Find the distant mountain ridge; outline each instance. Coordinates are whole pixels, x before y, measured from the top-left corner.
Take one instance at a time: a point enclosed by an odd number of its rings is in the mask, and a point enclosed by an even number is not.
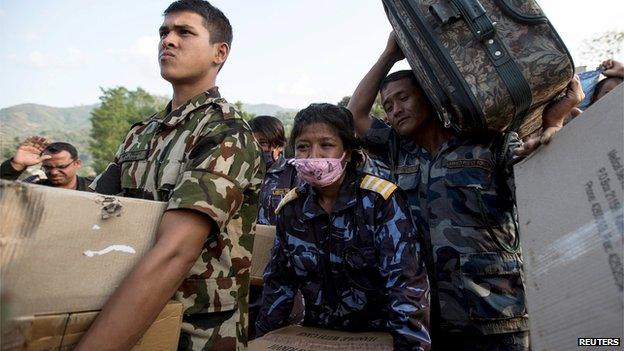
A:
[[[284,108],[278,105],[272,104],[261,103],[255,104],[249,104],[243,103],[243,109],[247,112],[252,113],[256,115],[271,115],[275,116],[279,113],[284,112],[288,113],[291,112],[297,112],[297,109],[288,108]]]

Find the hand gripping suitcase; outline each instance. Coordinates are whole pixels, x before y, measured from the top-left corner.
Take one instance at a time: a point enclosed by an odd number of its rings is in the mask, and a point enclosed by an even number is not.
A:
[[[461,133],[487,130],[506,131],[518,131],[521,137],[539,128],[541,123],[541,114],[546,104],[564,89],[574,74],[574,66],[568,50],[535,0],[382,0],[398,42],[425,93],[431,101],[444,125]]]

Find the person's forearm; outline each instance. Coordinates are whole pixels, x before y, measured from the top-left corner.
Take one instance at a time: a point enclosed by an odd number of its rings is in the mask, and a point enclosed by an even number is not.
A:
[[[146,255],[126,278],[108,301],[94,323],[82,339],[76,350],[129,350],[140,338],[153,322],[162,309],[171,298],[194,263],[167,254],[167,250],[162,250],[156,246]]]
[[[11,159],[4,161],[0,166],[0,178],[8,180],[15,180],[19,178],[23,171],[23,169],[21,170],[15,167]]]
[[[370,127],[370,118],[369,114],[377,95],[381,83],[388,73],[396,61],[392,57],[391,55],[384,51],[377,61],[361,81],[355,90],[349,102],[347,107],[352,113],[354,117],[354,122],[358,136],[362,137]]]

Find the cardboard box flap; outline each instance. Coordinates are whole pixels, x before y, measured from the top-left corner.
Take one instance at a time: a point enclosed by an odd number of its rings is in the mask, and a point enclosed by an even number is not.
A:
[[[577,348],[577,339],[583,337],[622,337],[624,326],[624,293],[623,280],[624,224],[623,194],[624,184],[624,85],[620,85],[566,126],[549,145],[541,148],[530,157],[514,167],[521,243],[523,252],[526,293],[533,350],[568,350]]]
[[[291,325],[271,332],[258,339],[252,340],[249,344],[249,351],[289,350],[304,351],[373,351],[391,351],[393,348],[392,338],[389,333],[379,332],[354,333],[332,330]]]
[[[92,312],[67,313],[38,316],[23,317],[12,320],[9,325],[9,333],[3,334],[2,343],[2,351],[13,351],[21,350],[26,351],[51,350],[69,350],[73,349],[98,315],[99,311]],[[170,350],[175,350],[179,337],[183,306],[180,302],[172,301],[167,304],[147,331],[133,349],[133,351]]]
[[[118,197],[103,196],[98,194],[13,182],[0,181],[0,225],[3,229],[0,235],[0,242],[3,246],[0,256],[0,269],[2,276],[2,286],[6,291],[11,311],[17,316],[39,314],[99,310],[113,291],[135,264],[153,244],[156,231],[166,203]]]
[[[266,267],[271,258],[271,251],[275,238],[276,226],[260,225],[259,223],[256,227],[252,256],[251,267],[251,273],[252,283],[257,284],[255,285],[261,284],[263,274]]]

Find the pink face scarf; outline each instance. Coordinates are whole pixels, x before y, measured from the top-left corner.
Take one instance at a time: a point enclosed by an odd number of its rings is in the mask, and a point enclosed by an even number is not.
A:
[[[342,162],[346,154],[344,152],[341,158],[297,158],[288,161],[296,167],[298,177],[314,187],[325,187],[334,183],[341,177],[344,172],[344,167]]]

